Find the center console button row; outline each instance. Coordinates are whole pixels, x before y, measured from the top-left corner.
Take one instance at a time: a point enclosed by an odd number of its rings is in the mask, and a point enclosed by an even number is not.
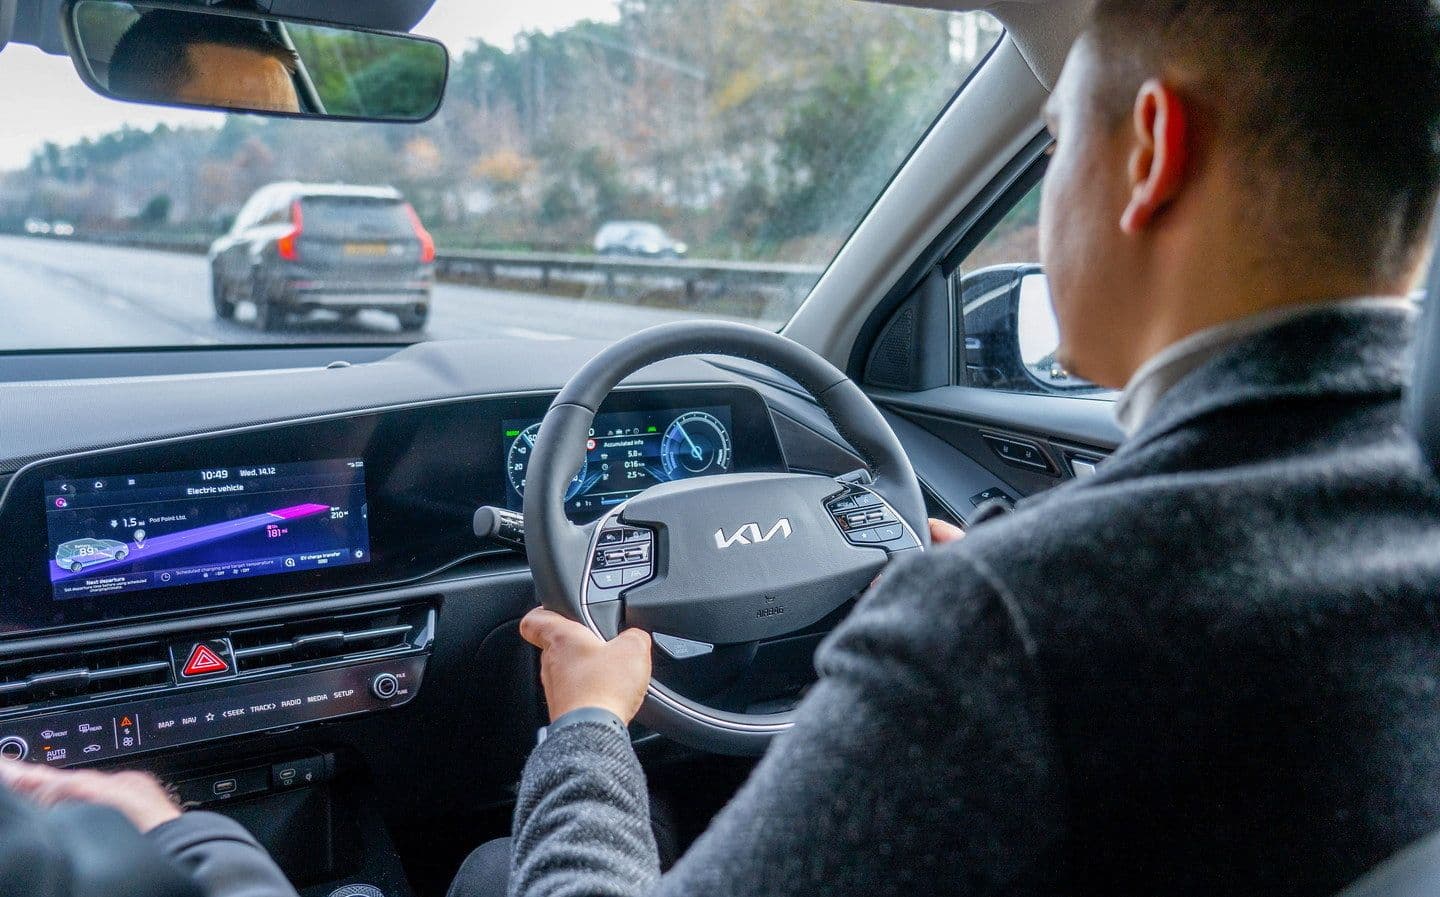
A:
[[[426,656],[420,654],[231,685],[199,691],[189,690],[96,709],[66,710],[11,720],[0,726],[0,757],[63,766],[107,760],[150,750],[165,749],[395,707],[412,698],[422,681]]]

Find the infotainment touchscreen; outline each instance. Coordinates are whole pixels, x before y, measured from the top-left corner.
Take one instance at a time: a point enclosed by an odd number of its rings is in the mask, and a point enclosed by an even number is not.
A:
[[[606,508],[618,504],[655,484],[678,479],[726,473],[733,469],[732,414],[728,405],[648,411],[597,413],[589,436],[584,463],[571,482],[566,495],[567,512],[577,520],[598,517]],[[531,453],[541,425],[533,419],[503,421],[508,505],[513,511],[521,509]]]
[[[189,471],[46,480],[45,489],[49,577],[55,599],[88,598],[104,595],[367,563],[370,556],[364,462],[358,458],[313,462],[225,467]]]

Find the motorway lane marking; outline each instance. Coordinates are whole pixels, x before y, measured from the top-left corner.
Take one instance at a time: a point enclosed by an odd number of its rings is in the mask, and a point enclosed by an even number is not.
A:
[[[193,322],[162,310],[154,305],[153,299],[127,295],[116,288],[114,284],[103,282],[104,274],[78,271],[73,267],[58,267],[51,258],[43,258],[33,252],[23,259],[5,254],[5,260],[31,272],[43,272],[51,277],[53,281],[78,295],[88,294],[101,298],[110,306],[140,320],[162,322],[184,334],[192,345],[218,345],[222,341],[200,329]],[[78,244],[63,244],[72,248]],[[15,241],[7,239],[7,244]]]
[[[571,340],[575,338],[562,334],[539,331],[520,327],[501,327],[501,332],[506,336],[523,339],[557,341]]]

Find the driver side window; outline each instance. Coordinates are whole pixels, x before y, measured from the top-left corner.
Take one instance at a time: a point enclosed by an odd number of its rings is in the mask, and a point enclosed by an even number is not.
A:
[[[1043,178],[1027,191],[965,258],[959,271],[961,275],[987,267],[999,265],[1024,264],[1040,265],[1038,221]]]
[[[1039,211],[1043,179],[1026,191],[969,253],[952,275],[954,293],[962,314],[963,357],[956,370],[962,385],[1016,392],[1079,395],[1095,398],[1107,397],[1107,392],[1067,372],[1056,358],[1059,334],[1040,260],[1039,241]]]

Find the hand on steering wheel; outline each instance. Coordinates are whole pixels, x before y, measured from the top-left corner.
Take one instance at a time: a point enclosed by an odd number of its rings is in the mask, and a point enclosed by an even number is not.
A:
[[[643,703],[651,676],[651,640],[648,633],[636,628],[625,629],[609,642],[605,641],[584,625],[541,607],[530,611],[521,621],[519,630],[522,637],[541,651],[540,674],[551,722],[573,709],[595,707],[609,711],[627,724],[631,722]],[[932,544],[940,545],[958,541],[965,536],[965,531],[951,524],[933,518],[928,521]]]
[[[607,642],[585,626],[542,607],[530,611],[520,622],[520,633],[525,640],[541,650],[541,678],[551,722],[573,709],[594,707],[610,711],[628,725],[640,709],[651,678],[651,640],[648,634],[637,628],[626,629]]]

